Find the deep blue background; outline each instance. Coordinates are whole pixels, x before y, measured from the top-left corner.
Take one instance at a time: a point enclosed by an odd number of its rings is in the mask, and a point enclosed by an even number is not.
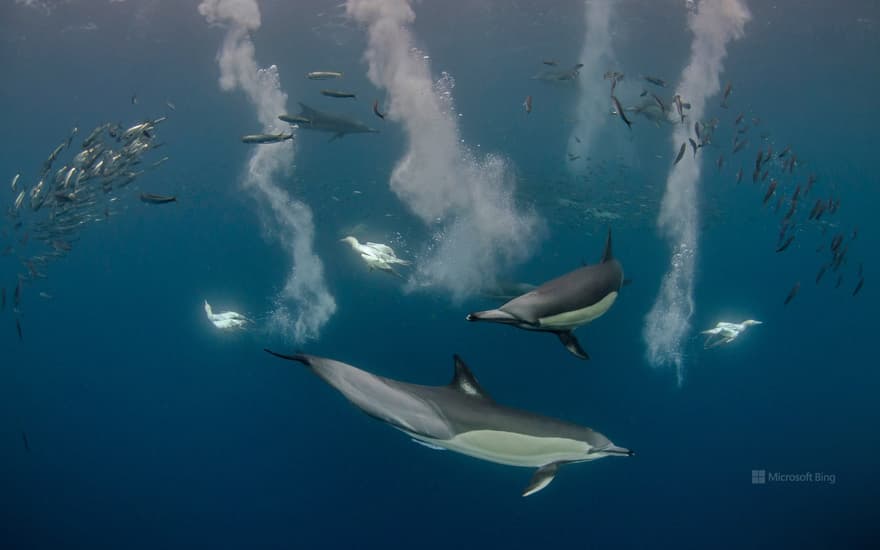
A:
[[[257,124],[244,95],[219,90],[215,57],[223,35],[198,16],[195,2],[72,2],[47,13],[6,2],[0,9],[1,180],[33,172],[74,124],[85,130],[110,119],[128,122],[163,113],[168,99],[178,107],[160,131],[172,160],[149,177],[151,188],[178,194],[180,203],[167,209],[144,206],[132,191],[123,214],[87,231],[68,258],[50,267],[48,280],[26,288],[23,307],[24,344],[18,343],[9,306],[0,319],[0,546],[17,548],[324,547],[356,548],[625,547],[861,546],[878,537],[877,396],[880,384],[875,355],[877,292],[876,162],[880,68],[867,53],[880,51],[877,2],[850,2],[832,9],[821,1],[754,3],[744,39],[730,45],[723,78],[736,83],[730,112],[715,112],[728,127],[736,110],[759,115],[777,151],[789,142],[806,165],[842,198],[841,227],[860,226],[855,255],[865,263],[866,283],[857,300],[850,297],[852,278],[839,291],[811,284],[819,264],[815,236],[799,240],[787,254],[775,254],[776,221],[760,208],[760,192],[732,183],[737,160],[719,175],[706,156],[694,332],[723,319],[754,317],[765,322],[730,347],[704,352],[696,335],[688,351],[685,383],[677,388],[674,372],[647,365],[641,329],[668,263],[666,243],[652,230],[671,156],[668,134],[638,119],[624,150],[612,150],[600,136],[592,170],[607,161],[588,191],[589,205],[628,213],[614,224],[616,253],[633,281],[607,316],[578,332],[593,361],[576,362],[551,336],[463,322],[465,312],[491,305],[478,299],[455,305],[442,295],[402,293],[398,281],[365,271],[337,240],[344,228],[363,222],[387,236],[399,231],[416,251],[426,234],[385,184],[406,143],[399,129],[387,123],[379,136],[351,136],[328,145],[326,136],[301,133],[289,190],[315,209],[317,248],[339,310],[308,351],[337,358],[383,375],[432,385],[449,380],[453,352],[461,353],[497,401],[593,426],[638,455],[566,467],[548,490],[524,500],[518,496],[532,473],[426,449],[360,414],[303,369],[265,356],[260,348],[285,345],[256,333],[220,334],[204,320],[200,302],[218,297],[254,314],[266,310],[289,270],[286,254],[261,229],[256,209],[238,184],[248,152],[237,140]],[[463,137],[469,144],[505,155],[518,168],[522,203],[537,205],[549,231],[532,260],[512,274],[521,280],[543,281],[600,255],[604,225],[546,198],[586,193],[564,157],[577,91],[530,81],[542,58],[577,59],[583,34],[583,3],[457,2],[419,3],[413,28],[435,71],[452,72]],[[364,34],[329,2],[262,2],[263,27],[253,36],[260,64],[277,64],[289,98],[332,107],[302,75],[319,67],[346,71],[346,84],[366,98],[347,106],[369,120],[369,96],[381,97],[365,77]],[[688,58],[691,37],[681,2],[620,2],[614,21],[615,55],[630,79],[643,72],[675,81]],[[752,470],[834,473],[837,484],[750,484]],[[0,257],[0,279],[10,295],[19,265]],[[784,295],[798,278],[805,284],[795,302],[783,308]],[[532,94],[536,111],[525,118],[519,103]],[[4,182],[0,205],[15,198]],[[23,450],[20,432],[27,431],[32,452]],[[92,21],[97,31],[73,30]],[[615,122],[606,132],[627,132]]]

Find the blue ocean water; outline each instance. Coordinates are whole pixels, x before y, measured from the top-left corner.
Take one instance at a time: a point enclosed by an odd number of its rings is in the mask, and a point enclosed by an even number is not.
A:
[[[504,159],[518,205],[541,220],[529,233],[510,237],[528,252],[496,275],[537,284],[599,258],[609,225],[629,283],[607,315],[576,331],[592,360],[579,362],[550,335],[463,321],[468,312],[498,305],[477,295],[455,296],[443,285],[413,290],[404,281],[368,270],[338,239],[355,229],[419,263],[429,257],[440,226],[423,222],[388,184],[411,142],[406,119],[374,117],[369,105],[392,95],[368,77],[368,29],[334,2],[258,2],[262,23],[249,31],[257,66],[276,65],[290,113],[298,102],[353,114],[382,132],[327,141],[330,135],[299,129],[287,169],[273,181],[312,209],[315,250],[337,309],[313,340],[299,341],[268,323],[292,267],[291,243],[246,183],[252,146],[240,143],[240,135],[262,131],[254,106],[242,89],[221,90],[218,58],[230,25],[209,25],[197,1],[7,1],[0,9],[3,131],[0,135],[0,202],[3,208],[0,277],[7,305],[0,315],[0,546],[7,548],[441,548],[567,546],[577,547],[872,547],[878,539],[877,400],[880,379],[873,356],[877,222],[873,217],[880,69],[869,57],[880,49],[877,2],[700,2],[625,0],[609,3],[613,64],[570,84],[533,80],[546,58],[573,65],[583,54],[586,9],[601,2],[415,2],[413,21],[403,20],[435,81],[449,73],[458,135],[477,159],[492,154]],[[304,368],[263,354],[263,347],[332,357],[384,376],[424,384],[446,384],[452,376],[452,354],[461,354],[497,402],[594,427],[636,455],[564,466],[554,483],[536,495],[520,498],[532,472],[427,449],[359,412]],[[693,10],[745,4],[744,36],[727,42],[719,82],[733,84],[728,110],[720,109],[720,92],[708,97],[703,119],[718,118],[717,142],[700,150],[697,209],[698,243],[690,330],[682,343],[682,382],[674,365],[652,365],[643,329],[670,262],[670,244],[656,224],[676,148],[670,127],[634,115],[631,130],[609,113],[582,158],[570,160],[581,95],[609,69],[625,73],[617,93],[627,106],[639,102],[642,89],[671,96],[692,56]],[[170,158],[119,192],[113,215],[82,230],[70,252],[23,285],[19,312],[13,312],[12,295],[27,248],[9,210],[17,197],[7,184],[17,172],[31,189],[48,154],[78,126],[78,144],[93,127],[117,120],[123,127],[167,115],[155,132],[164,145],[148,159]],[[841,204],[826,235],[807,223],[785,253],[776,253],[780,217],[750,178],[757,150],[788,145],[800,160],[793,181],[817,174],[815,197],[838,197]],[[832,233],[855,230],[839,290],[830,270],[822,285],[813,284]],[[704,351],[700,331],[722,320],[763,320],[731,345]],[[202,301],[255,318],[246,332],[222,333],[205,320]],[[752,125],[749,148],[732,155],[733,119],[741,111]],[[140,191],[176,195],[176,205],[153,205],[138,201]],[[342,70],[339,81],[317,82],[304,78],[310,70]],[[356,101],[320,97],[325,86],[359,92]],[[671,84],[662,90],[638,80],[641,74],[659,75]],[[863,264],[865,287],[853,298],[858,262]],[[810,473],[814,480],[786,481],[772,476]],[[802,289],[787,307],[782,302],[797,280]],[[522,112],[525,96],[533,97],[532,113]],[[294,318],[303,304],[287,301]],[[752,483],[761,470],[770,481]]]

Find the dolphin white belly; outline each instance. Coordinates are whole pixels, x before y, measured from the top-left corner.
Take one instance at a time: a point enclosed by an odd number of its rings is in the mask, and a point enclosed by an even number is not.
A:
[[[580,309],[561,313],[539,319],[540,328],[564,330],[570,330],[592,321],[606,313],[614,303],[618,295],[618,291],[613,291],[596,303]]]
[[[491,430],[473,430],[458,434],[447,440],[435,439],[410,433],[412,437],[436,447],[440,447],[477,458],[506,465],[537,468],[555,462],[583,461],[591,448],[589,444],[577,440],[555,437],[539,437],[510,432]]]

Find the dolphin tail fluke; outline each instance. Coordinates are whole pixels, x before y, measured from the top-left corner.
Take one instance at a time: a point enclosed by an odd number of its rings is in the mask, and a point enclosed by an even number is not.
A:
[[[275,352],[264,347],[264,351],[274,356],[282,359],[294,361],[302,363],[308,366],[312,366],[312,357],[304,354],[298,354],[288,355]]]
[[[612,236],[611,229],[609,228],[607,236],[605,248],[603,254],[601,261],[603,263],[609,261],[613,259],[612,246]]]
[[[587,352],[584,351],[577,339],[571,331],[562,331],[556,333],[562,343],[568,351],[577,357],[584,360],[589,360],[590,358]]]
[[[520,320],[514,316],[500,309],[493,309],[484,311],[471,313],[467,315],[466,320],[471,321],[485,321],[509,324],[516,324],[520,322]]]
[[[559,463],[552,463],[541,467],[536,470],[528,485],[521,496],[526,497],[536,493],[548,486],[554,479],[559,469]]]

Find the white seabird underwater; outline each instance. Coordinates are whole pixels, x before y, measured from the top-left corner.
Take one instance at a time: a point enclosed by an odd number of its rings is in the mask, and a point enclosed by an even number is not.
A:
[[[251,322],[249,318],[239,313],[232,311],[214,313],[211,305],[205,299],[204,304],[204,308],[207,318],[216,328],[223,330],[241,329]]]
[[[701,332],[701,334],[707,335],[704,345],[704,349],[708,349],[727,344],[734,340],[750,326],[762,324],[761,321],[748,319],[740,323],[718,322],[715,327]]]

